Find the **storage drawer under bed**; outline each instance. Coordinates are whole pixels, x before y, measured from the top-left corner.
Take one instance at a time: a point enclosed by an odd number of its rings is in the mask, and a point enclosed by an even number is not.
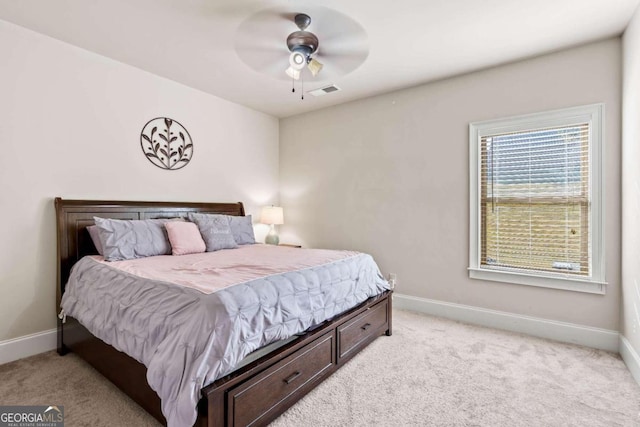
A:
[[[367,345],[388,328],[388,317],[387,301],[384,300],[361,313],[357,316],[341,325],[337,327],[338,343],[338,356],[339,360],[357,353],[352,351]]]
[[[240,371],[219,380],[207,387],[203,394],[208,402],[208,427],[218,427],[265,426],[339,368],[381,334],[391,332],[390,299],[388,293],[377,301],[368,301],[364,308],[357,308],[324,326],[316,334],[317,338],[300,345],[294,340],[280,349],[285,355],[274,364],[269,364],[264,370],[259,367],[263,360],[259,359],[243,367]]]
[[[310,390],[327,375],[333,372],[335,363],[335,346],[334,333],[331,331],[276,364],[255,377],[229,391],[227,396],[228,420],[228,426],[239,426],[264,425],[278,415],[282,410],[292,404],[287,400],[295,395],[298,400],[300,393],[305,393]]]

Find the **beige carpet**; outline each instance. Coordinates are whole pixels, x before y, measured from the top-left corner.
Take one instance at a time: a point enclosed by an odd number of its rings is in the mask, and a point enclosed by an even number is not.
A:
[[[611,353],[468,325],[403,311],[395,311],[393,337],[379,337],[372,345],[273,423],[272,427],[323,426],[563,426],[640,426],[640,389],[618,356]],[[72,354],[62,357],[51,352],[0,366],[0,404],[64,404],[67,426],[158,426],[154,420],[101,376]]]

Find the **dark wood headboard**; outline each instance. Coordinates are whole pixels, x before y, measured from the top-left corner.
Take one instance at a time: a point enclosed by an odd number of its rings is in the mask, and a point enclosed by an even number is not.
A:
[[[187,217],[189,212],[211,213],[241,216],[245,214],[242,202],[232,203],[147,202],[125,201],[67,200],[55,198],[57,238],[57,277],[56,312],[60,311],[60,303],[71,268],[82,256],[97,254],[86,227],[94,224],[93,216],[106,218],[123,219],[145,219]]]

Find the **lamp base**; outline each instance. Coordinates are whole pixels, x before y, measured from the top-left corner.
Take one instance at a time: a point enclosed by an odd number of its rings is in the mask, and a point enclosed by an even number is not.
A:
[[[279,243],[279,236],[276,234],[268,234],[265,239],[265,243],[267,244],[278,245]]]

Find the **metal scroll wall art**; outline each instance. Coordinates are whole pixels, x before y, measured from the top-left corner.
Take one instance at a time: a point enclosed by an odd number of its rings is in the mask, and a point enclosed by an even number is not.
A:
[[[169,118],[160,117],[150,120],[143,128],[141,134],[140,140],[143,152],[149,161],[159,168],[170,170],[174,170],[181,169],[189,163],[193,155],[193,144],[190,136],[187,130],[178,122]]]

